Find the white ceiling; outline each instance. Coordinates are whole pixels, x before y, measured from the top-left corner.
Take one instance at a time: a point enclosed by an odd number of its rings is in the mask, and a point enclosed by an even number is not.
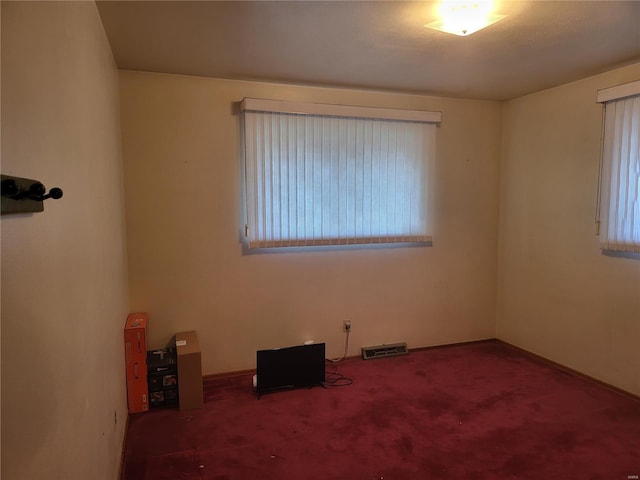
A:
[[[371,1],[104,1],[97,4],[119,68],[157,72],[302,84],[388,90],[470,98],[505,100],[596,74],[618,66],[640,61],[640,1],[500,1],[497,12],[508,15],[505,19],[468,37],[459,37],[424,28],[424,24],[434,21],[437,2]]]

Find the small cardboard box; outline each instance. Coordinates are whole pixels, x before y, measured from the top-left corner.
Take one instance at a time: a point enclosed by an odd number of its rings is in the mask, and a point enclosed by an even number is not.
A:
[[[176,333],[176,342],[178,374],[179,406],[180,410],[199,408],[203,407],[203,383],[201,363],[201,354],[197,334],[195,331]]]

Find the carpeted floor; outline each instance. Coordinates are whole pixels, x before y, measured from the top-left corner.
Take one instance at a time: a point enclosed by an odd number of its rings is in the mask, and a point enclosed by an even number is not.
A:
[[[620,480],[637,479],[640,474],[640,402],[531,358],[497,341],[412,352],[407,356],[370,360],[351,359],[337,365],[340,373],[354,380],[351,386],[307,389],[266,394],[259,401],[251,385],[251,375],[206,380],[204,408],[183,413],[175,409],[156,410],[130,417],[122,480],[250,480],[254,479],[391,480],[407,479],[540,480]]]

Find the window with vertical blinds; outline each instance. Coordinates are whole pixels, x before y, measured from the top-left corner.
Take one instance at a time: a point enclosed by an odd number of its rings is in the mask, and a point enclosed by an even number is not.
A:
[[[599,214],[601,245],[604,250],[640,253],[640,81],[598,91],[598,101],[604,103],[604,137],[600,191]]]
[[[245,234],[249,248],[386,243],[426,242],[432,241],[429,211],[435,149],[435,129],[440,120],[440,112],[430,112],[287,102],[245,98],[242,104],[244,127],[244,158],[246,219]]]

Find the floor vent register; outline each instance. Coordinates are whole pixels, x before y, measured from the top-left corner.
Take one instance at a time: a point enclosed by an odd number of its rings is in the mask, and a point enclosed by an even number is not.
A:
[[[362,347],[362,358],[366,360],[367,359],[380,358],[392,356],[403,355],[408,354],[407,344],[404,342],[400,343],[388,344],[366,347]]]

